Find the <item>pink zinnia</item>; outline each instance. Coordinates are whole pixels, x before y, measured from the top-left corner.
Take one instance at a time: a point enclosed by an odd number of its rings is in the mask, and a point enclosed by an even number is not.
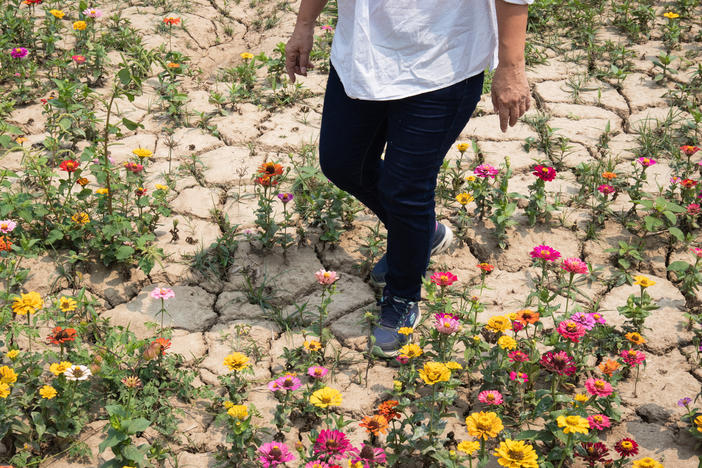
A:
[[[476,176],[484,178],[494,178],[499,172],[499,170],[492,166],[488,164],[483,164],[476,167],[473,172]]]
[[[698,257],[702,257],[702,248],[691,248],[691,251]],[[2,231],[2,221],[0,221],[0,231],[5,232],[7,231]]]
[[[570,273],[579,274],[588,274],[588,267],[586,263],[582,260],[578,258],[565,258],[561,267],[564,270]]]
[[[431,282],[439,286],[449,286],[458,280],[457,276],[449,272],[435,272],[430,278]]]
[[[156,299],[162,299],[166,300],[175,297],[175,294],[173,290],[168,288],[156,288],[150,293],[150,297]]]
[[[320,379],[327,375],[328,371],[328,369],[324,367],[320,366],[313,366],[308,368],[308,375],[314,378],[319,379]]]
[[[578,343],[580,338],[586,334],[586,330],[583,325],[572,320],[564,320],[558,325],[557,330],[560,335],[569,340],[575,343]]]
[[[596,313],[590,313],[588,314],[592,317],[596,324],[606,324],[606,320],[601,314],[594,312]]]
[[[269,382],[267,386],[270,391],[272,392],[281,391],[282,389],[278,380],[274,380],[270,382]]]
[[[594,327],[596,323],[594,317],[587,313],[583,312],[575,312],[570,318],[570,320],[574,321],[580,324],[588,331]]]
[[[314,446],[314,455],[321,453],[328,457],[335,459],[342,458],[345,453],[353,449],[347,437],[343,432],[336,430],[322,430],[316,440]]]
[[[529,381],[528,376],[526,373],[511,371],[509,375],[510,380],[515,381],[516,381],[521,384],[525,383]]]
[[[518,350],[514,350],[516,351],[511,351],[508,355],[509,360],[512,362],[524,362],[528,361],[529,357],[527,354],[522,351]]]
[[[653,165],[657,163],[657,161],[651,158],[643,157],[641,157],[636,160],[644,167],[648,167]]]
[[[361,462],[363,467],[367,468],[371,466],[375,467],[376,466],[385,464],[387,460],[383,449],[363,443],[360,450],[354,448],[350,449],[352,453],[350,462],[354,464]]]
[[[331,285],[338,280],[339,276],[335,271],[328,271],[324,269],[320,269],[319,271],[315,272],[315,276],[319,284],[324,285]]]
[[[11,220],[0,220],[0,232],[6,234],[13,231],[16,227],[17,223]]]
[[[542,356],[540,363],[547,371],[564,376],[569,376],[574,374],[576,371],[575,360],[564,351],[555,352],[549,351]]]
[[[601,194],[607,195],[613,193],[615,191],[614,187],[608,184],[601,184],[597,189]]]
[[[327,31],[332,31],[335,29],[330,25],[323,25],[321,28],[322,30]]]
[[[86,16],[92,18],[100,18],[103,14],[101,10],[93,8],[89,8],[85,10],[84,9],[83,14]]]
[[[273,467],[286,463],[295,459],[294,455],[290,452],[288,448],[284,443],[276,442],[264,443],[258,450],[260,454],[259,460],[262,464],[264,468]]]
[[[587,417],[590,427],[599,430],[603,430],[611,426],[609,418],[603,414],[596,414]]]
[[[458,318],[452,314],[448,313],[439,313],[435,315],[435,327],[439,333],[448,335],[454,333],[459,330],[460,324]]]
[[[700,214],[701,210],[700,204],[692,203],[687,206],[687,212],[689,215],[696,216]]]
[[[503,403],[503,396],[499,391],[495,390],[488,390],[481,392],[478,396],[478,400],[483,403],[490,405],[499,405]]]
[[[302,384],[299,378],[292,374],[286,374],[276,380],[281,390],[289,391],[293,391],[298,389]]]
[[[625,363],[632,367],[637,366],[642,363],[645,359],[645,355],[644,353],[634,349],[630,349],[628,350],[623,350],[620,354]]]
[[[26,48],[22,47],[17,47],[12,49],[11,50],[10,55],[14,58],[23,58],[28,55],[28,51]]]
[[[556,174],[556,170],[551,167],[541,165],[537,165],[532,173],[532,174],[545,181],[551,181],[555,178]]]
[[[131,172],[136,174],[141,172],[143,169],[143,165],[141,164],[136,163],[132,162],[125,162],[124,165],[125,169]]]
[[[607,397],[613,393],[613,389],[610,383],[604,380],[600,379],[591,378],[585,381],[585,387],[587,392],[594,396],[601,397]]]
[[[560,252],[547,245],[540,245],[535,247],[530,253],[531,258],[547,260],[548,261],[554,261],[561,256]]]
[[[72,60],[78,64],[83,64],[86,60],[86,58],[84,56],[80,55],[72,55]]]
[[[319,460],[315,460],[308,462],[305,464],[305,468],[329,468],[329,464],[323,461]]]

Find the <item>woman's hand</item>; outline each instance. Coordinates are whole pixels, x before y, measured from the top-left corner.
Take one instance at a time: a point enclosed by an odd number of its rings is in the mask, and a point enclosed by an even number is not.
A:
[[[502,66],[498,65],[492,80],[491,91],[492,102],[495,111],[499,116],[501,132],[506,132],[508,124],[513,127],[518,120],[530,107],[530,91],[525,72],[524,66]]]
[[[286,46],[286,58],[285,67],[292,84],[296,81],[296,74],[307,76],[307,70],[313,68],[309,57],[313,44],[314,25],[301,24],[299,20]]]

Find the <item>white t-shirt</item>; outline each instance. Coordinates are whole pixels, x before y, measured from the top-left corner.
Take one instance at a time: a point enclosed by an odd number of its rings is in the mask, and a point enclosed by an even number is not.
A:
[[[349,97],[367,100],[387,100],[404,98],[449,86],[497,65],[497,27],[495,1],[504,1],[515,4],[532,4],[533,0],[338,0],[338,22],[332,46],[331,60]]]

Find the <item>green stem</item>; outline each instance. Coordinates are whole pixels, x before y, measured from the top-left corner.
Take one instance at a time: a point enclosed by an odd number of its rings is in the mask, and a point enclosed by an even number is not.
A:
[[[564,318],[568,318],[568,314],[569,302],[571,293],[572,285],[574,277],[574,273],[572,271],[570,274],[567,293],[566,301]]]
[[[573,434],[569,432],[566,447],[563,457],[560,462],[557,468],[561,468],[565,461],[568,457],[568,453],[569,453],[572,442]]]

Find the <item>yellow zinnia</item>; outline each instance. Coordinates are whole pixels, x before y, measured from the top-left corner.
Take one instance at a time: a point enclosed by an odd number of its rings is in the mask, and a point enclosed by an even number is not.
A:
[[[107,195],[109,192],[110,191],[106,188],[99,188],[95,190],[95,193],[98,194],[103,195]]]
[[[20,353],[20,351],[16,349],[14,349],[7,352],[6,355],[7,358],[14,361],[17,358]]]
[[[457,145],[457,149],[462,153],[466,151],[469,147],[470,146],[466,143],[458,143]]]
[[[516,348],[517,344],[516,340],[510,336],[504,335],[498,339],[497,344],[503,349],[508,350],[512,350]]]
[[[56,18],[61,19],[65,16],[65,13],[61,10],[56,9],[52,9],[48,12]]]
[[[663,16],[669,19],[675,19],[679,17],[679,14],[672,12],[669,11],[669,12],[664,13]]]
[[[423,369],[419,369],[419,375],[426,384],[433,385],[439,382],[450,380],[450,369],[443,364],[438,362],[425,362]]]
[[[399,353],[411,359],[412,358],[419,357],[423,352],[422,348],[415,344],[407,344],[400,348]]]
[[[82,31],[86,29],[87,27],[87,23],[84,21],[77,21],[73,23],[73,29],[78,31]]]
[[[696,417],[693,422],[695,423],[697,431],[700,432],[702,432],[702,415],[700,415]]]
[[[153,152],[150,150],[143,148],[140,147],[135,149],[131,152],[139,158],[147,158],[152,156]]]
[[[315,340],[306,340],[303,344],[303,346],[306,350],[311,351],[316,351],[314,352],[321,350],[321,344],[319,341]]]
[[[497,333],[501,333],[512,328],[512,324],[508,317],[504,316],[493,316],[487,322],[486,326],[489,330]]]
[[[472,437],[481,438],[485,440],[496,437],[498,433],[502,431],[504,427],[501,420],[495,412],[481,412],[477,413],[473,413],[466,418],[467,431]]]
[[[63,361],[59,363],[52,363],[50,366],[49,370],[56,376],[60,375],[64,373],[69,369],[72,367],[72,363],[67,361]]]
[[[570,416],[566,416],[562,415],[557,418],[557,423],[559,427],[563,428],[563,432],[566,434],[575,433],[579,433],[588,434],[590,428],[589,423],[585,418],[576,415]]]
[[[248,416],[248,408],[244,405],[233,405],[228,409],[227,414],[233,418],[241,421],[245,420]]]
[[[589,400],[589,396],[587,394],[581,393],[577,393],[573,398],[575,402],[580,403],[584,403],[588,401]]]
[[[329,387],[325,387],[321,389],[316,391],[311,395],[310,399],[310,403],[318,407],[323,408],[327,408],[333,406],[337,406],[341,405],[342,401],[342,397],[341,393],[337,390]]]
[[[164,191],[168,191],[169,189],[170,188],[166,185],[160,184],[155,184],[155,188],[158,190]]]
[[[77,302],[73,299],[68,297],[62,296],[59,300],[59,306],[62,312],[70,312],[75,310],[77,306]]]
[[[248,52],[244,52],[240,54],[241,58],[245,60],[249,60],[254,58],[254,54]]]
[[[398,331],[399,334],[406,335],[406,336],[411,335],[414,331],[415,330],[411,327],[401,327]]]
[[[43,301],[39,293],[32,291],[25,294],[21,293],[20,297],[16,296],[12,305],[13,312],[18,315],[22,315],[33,314],[43,307]]]
[[[650,457],[646,457],[632,462],[632,468],[665,468],[661,463]]]
[[[538,468],[538,456],[532,445],[527,444],[523,441],[517,441],[508,439],[500,443],[499,447],[495,450],[494,454],[498,459],[498,463],[502,466],[510,468]]]
[[[10,393],[10,387],[7,383],[0,382],[0,398],[4,398],[3,399],[8,397]]]
[[[471,455],[479,449],[480,445],[479,441],[462,441],[457,445],[457,449],[467,455]]]
[[[55,388],[49,385],[45,385],[39,390],[39,394],[43,397],[41,398],[49,399],[53,399],[57,394],[58,393]]]
[[[448,369],[453,370],[462,370],[463,368],[461,364],[457,362],[453,361],[448,361],[450,362],[446,362],[445,365]]]
[[[82,225],[87,224],[90,220],[89,216],[87,213],[83,212],[78,212],[80,213],[76,213],[70,218],[76,223]]]
[[[224,360],[224,365],[232,371],[240,371],[245,369],[249,366],[248,362],[249,358],[243,354],[238,352],[234,352],[226,356]]]
[[[635,282],[632,284],[641,286],[642,288],[646,288],[655,285],[656,283],[655,281],[651,280],[645,276],[641,275],[634,276],[634,278]]]
[[[0,369],[0,382],[4,383],[9,385],[15,383],[17,380],[17,375],[13,369],[7,366],[2,366]]]
[[[464,192],[457,195],[456,199],[460,205],[466,205],[474,200],[473,196],[465,192]]]

